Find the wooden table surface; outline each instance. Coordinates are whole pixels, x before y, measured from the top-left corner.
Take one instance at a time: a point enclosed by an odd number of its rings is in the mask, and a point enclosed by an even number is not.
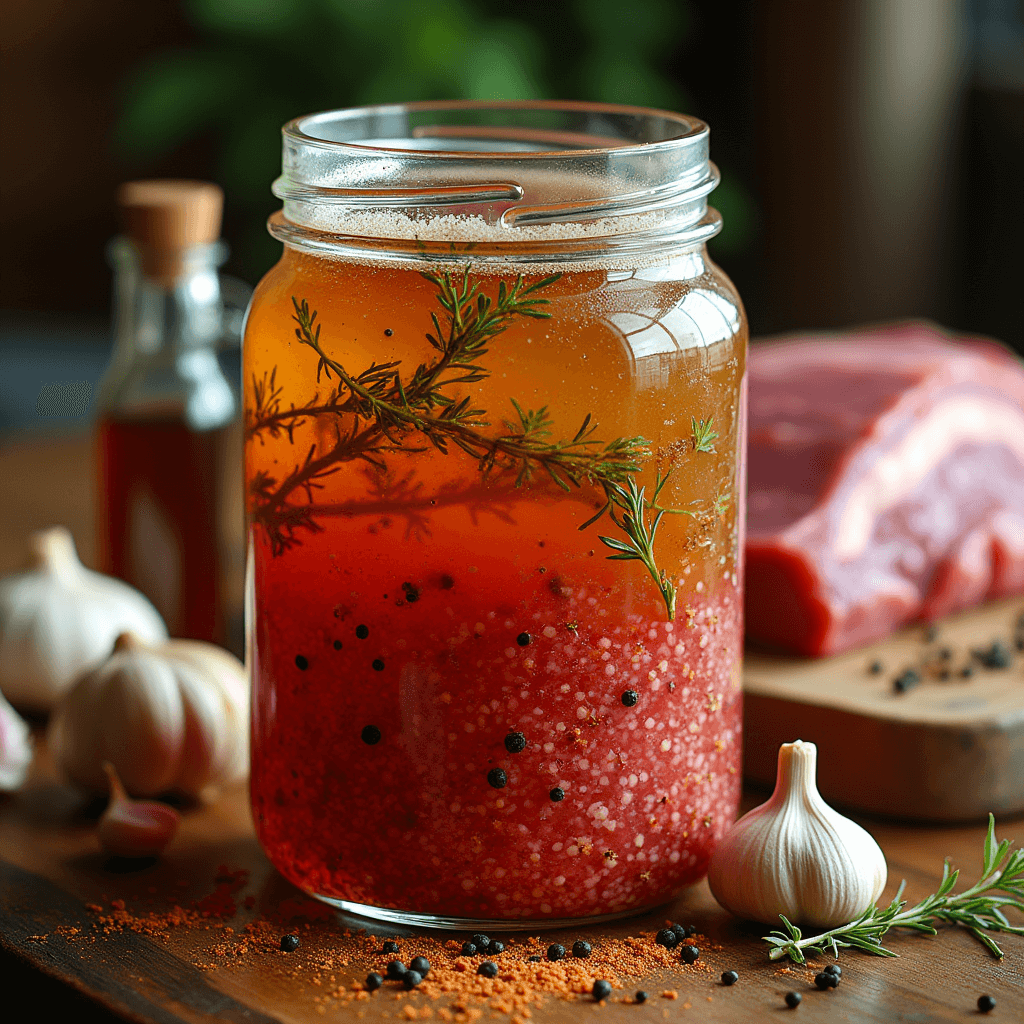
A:
[[[359,944],[342,931],[364,927],[378,935],[407,933],[340,914],[291,927],[303,937],[299,952],[289,954],[255,942],[245,955],[235,955],[244,924],[278,914],[298,894],[267,862],[254,837],[244,791],[226,792],[214,803],[185,812],[181,830],[160,862],[138,871],[105,862],[95,840],[95,809],[55,778],[42,743],[30,781],[19,793],[0,799],[0,981],[14,982],[15,991],[44,1008],[80,1022],[126,1019],[158,1024],[186,1022],[277,1022],[405,1020],[415,1007],[417,1018],[443,1018],[452,1001],[383,991],[362,1002],[333,997],[331,991],[360,979],[382,959],[355,953],[348,965],[322,970],[323,957]],[[715,905],[705,882],[654,914],[613,925],[552,935],[551,940],[634,936],[661,926],[667,918],[695,924],[706,938],[702,958],[711,973],[679,971],[632,980],[600,1008],[589,999],[549,996],[531,1010],[534,1024],[576,1021],[595,1012],[597,1020],[694,1020],[732,1022],[772,1019],[790,1011],[805,1021],[950,1021],[977,1018],[976,997],[987,992],[998,1001],[991,1019],[1024,1021],[1024,937],[1002,936],[1005,959],[996,960],[965,932],[951,927],[932,937],[893,933],[888,938],[899,959],[843,954],[843,983],[834,992],[818,993],[811,983],[814,970],[768,962],[762,927],[739,923]],[[0,475],[8,495],[0,517],[0,574],[16,566],[28,531],[58,521],[71,526],[87,564],[92,557],[89,446],[83,439],[0,443]],[[890,865],[886,900],[905,877],[907,898],[915,901],[934,890],[947,855],[971,882],[980,871],[984,825],[926,827],[859,818],[880,842]],[[138,915],[210,897],[222,867],[249,872],[234,916],[170,929],[160,936],[97,926],[97,905],[107,910],[119,898]],[[998,835],[1024,840],[1024,819],[999,821]],[[782,997],[791,988],[803,992],[804,1001],[796,1011],[786,1010]],[[622,1000],[639,987],[653,996],[643,1007]],[[716,980],[728,968],[740,972],[740,982],[727,989]],[[483,1003],[482,1019],[510,1019]],[[678,999],[662,998],[665,990],[676,990]],[[747,807],[762,798],[748,793]]]

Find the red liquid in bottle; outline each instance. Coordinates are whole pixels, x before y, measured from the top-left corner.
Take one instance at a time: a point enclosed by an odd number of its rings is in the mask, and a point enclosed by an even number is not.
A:
[[[221,601],[221,570],[218,542],[217,498],[224,429],[196,432],[176,420],[153,421],[105,417],[98,424],[100,455],[100,545],[102,570],[120,578],[144,592],[162,613],[172,636],[221,642],[224,634]]]

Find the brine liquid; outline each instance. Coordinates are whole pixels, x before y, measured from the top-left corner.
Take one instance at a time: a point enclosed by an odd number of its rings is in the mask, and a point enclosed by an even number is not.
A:
[[[438,307],[435,287],[411,270],[329,262],[289,252],[260,287],[249,318],[245,347],[249,436],[246,447],[252,560],[253,804],[259,838],[277,869],[311,894],[398,911],[480,920],[537,920],[621,913],[657,904],[703,876],[715,840],[734,818],[740,787],[741,523],[737,516],[744,339],[734,299],[712,280],[647,279],[604,272],[569,273],[543,291],[552,319],[517,321],[488,345],[486,380],[461,387],[497,432],[516,416],[510,400],[553,415],[550,439],[572,438],[589,412],[602,440],[641,434],[652,449],[639,480],[651,490],[657,470],[673,472],[658,503],[688,514],[666,515],[655,538],[656,557],[677,584],[677,617],[670,623],[659,591],[637,561],[611,561],[599,536],[623,537],[607,517],[581,531],[605,500],[593,486],[566,492],[539,479],[517,488],[513,474],[482,475],[475,459],[459,451],[381,451],[379,461],[342,460],[311,489],[295,488],[273,507],[266,501],[353,428],[336,416],[311,416],[288,433],[257,429],[254,384],[272,378],[283,409],[325,399],[329,383],[317,384],[317,354],[294,338],[292,296],[318,310],[323,348],[353,375],[376,363],[400,359],[403,376],[432,357],[424,336]],[[693,451],[690,418],[714,420],[713,451]],[[489,295],[512,274],[477,278]]]

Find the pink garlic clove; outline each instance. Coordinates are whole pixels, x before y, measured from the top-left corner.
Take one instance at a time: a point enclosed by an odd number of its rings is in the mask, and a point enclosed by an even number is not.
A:
[[[154,857],[160,854],[172,839],[180,823],[180,815],[174,809],[155,801],[130,799],[125,791],[115,768],[110,762],[104,762],[102,766],[110,782],[110,801],[98,824],[98,835],[102,848],[111,855],[128,858]]]
[[[14,791],[22,785],[28,772],[33,757],[32,742],[29,727],[1,694],[0,697],[0,791]]]

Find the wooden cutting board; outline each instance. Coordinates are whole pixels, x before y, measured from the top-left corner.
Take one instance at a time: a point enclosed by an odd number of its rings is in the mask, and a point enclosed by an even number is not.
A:
[[[1024,599],[996,603],[941,621],[930,631],[924,625],[910,628],[868,647],[825,659],[801,659],[747,651],[744,670],[745,708],[745,776],[756,785],[774,787],[778,745],[800,738],[817,744],[819,789],[827,801],[877,814],[913,820],[950,822],[1024,812],[1024,654],[1014,649],[1018,620],[1024,611]],[[986,668],[970,652],[988,647],[995,640],[1001,640],[1013,655],[1010,666],[999,669]],[[923,681],[905,693],[896,692],[893,680],[908,668],[917,668]],[[959,674],[969,663],[974,671],[968,679]],[[883,667],[879,673],[870,671],[876,661]]]

